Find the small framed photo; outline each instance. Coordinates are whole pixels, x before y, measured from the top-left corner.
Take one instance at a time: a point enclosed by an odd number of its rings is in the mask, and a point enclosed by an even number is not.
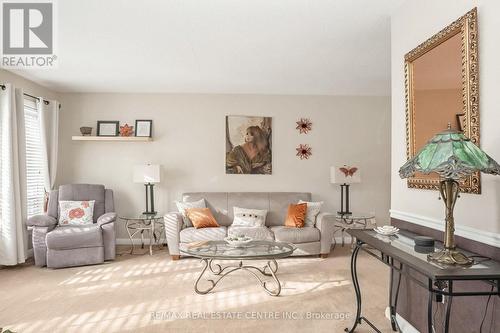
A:
[[[97,121],[97,136],[118,136],[119,134],[119,121]]]
[[[152,137],[152,120],[136,120],[135,123],[135,136],[138,137]]]

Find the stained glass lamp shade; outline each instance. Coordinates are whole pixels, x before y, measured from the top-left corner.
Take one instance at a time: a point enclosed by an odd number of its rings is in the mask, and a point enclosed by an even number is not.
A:
[[[428,255],[430,260],[445,264],[471,265],[473,260],[456,250],[454,240],[454,226],[453,209],[459,194],[459,179],[478,171],[489,174],[500,175],[500,165],[473,143],[461,132],[449,129],[434,136],[414,157],[409,160],[399,169],[400,178],[407,178],[413,176],[417,171],[425,174],[436,173],[442,178],[439,187],[441,195],[446,206],[446,227],[444,239],[444,250]]]

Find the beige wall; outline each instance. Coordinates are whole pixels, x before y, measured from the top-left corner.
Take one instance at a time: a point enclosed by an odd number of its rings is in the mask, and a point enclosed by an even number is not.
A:
[[[443,230],[444,209],[442,201],[438,201],[438,192],[407,188],[406,181],[399,178],[398,169],[406,160],[405,123],[404,64],[404,54],[412,49],[474,7],[478,7],[479,34],[481,141],[481,148],[496,160],[500,162],[500,133],[499,129],[500,81],[500,68],[498,59],[500,59],[500,45],[497,41],[500,26],[497,15],[500,11],[500,2],[494,1],[451,0],[447,1],[423,0],[419,1],[407,1],[392,17],[392,29],[392,123],[391,216],[438,229]],[[462,194],[455,208],[456,234],[500,247],[500,176],[483,175],[482,180],[482,195]]]
[[[58,183],[82,182],[101,183],[115,190],[116,206],[119,214],[136,214],[144,209],[144,185],[132,183],[132,170],[134,165],[148,162],[161,164],[164,169],[162,182],[156,189],[156,206],[162,213],[174,208],[173,201],[180,199],[181,192],[190,191],[311,191],[315,200],[325,200],[325,210],[337,211],[340,199],[338,186],[329,184],[329,166],[347,162],[361,166],[362,183],[352,186],[352,208],[357,211],[374,212],[379,223],[387,223],[389,218],[390,122],[390,101],[388,97],[267,96],[259,95],[185,95],[151,94],[67,94],[63,96],[63,111],[61,115],[61,154]],[[225,155],[225,115],[264,115],[273,117],[273,175],[226,175],[224,167]],[[135,119],[153,119],[154,142],[148,143],[96,142],[71,142],[71,135],[78,135],[80,126],[91,126],[95,129],[97,120],[117,120],[133,124]],[[313,123],[313,130],[307,135],[299,135],[294,123],[301,117],[309,117]],[[299,160],[295,155],[295,148],[300,142],[312,145],[313,156],[308,160]],[[126,234],[120,225],[118,232],[118,238],[125,238]]]

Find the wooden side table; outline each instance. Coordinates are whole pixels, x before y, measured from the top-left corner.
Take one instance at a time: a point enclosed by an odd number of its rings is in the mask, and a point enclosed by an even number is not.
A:
[[[355,213],[353,214],[343,215],[337,214],[335,224],[334,222],[335,229],[333,233],[334,249],[337,244],[335,237],[336,233],[340,231],[341,235],[342,243],[343,248],[345,244],[345,234],[346,230],[355,229],[362,229],[360,230],[372,229],[376,227],[375,214],[363,214]],[[353,246],[355,238],[351,237],[351,247]]]
[[[153,244],[161,245],[160,244],[161,237],[165,230],[163,220],[163,214],[150,215],[142,214],[138,216],[120,216],[119,218],[123,221],[125,221],[125,226],[132,246],[131,251],[132,255],[134,250],[134,246],[133,237],[138,233],[140,233],[141,239],[141,248],[144,248],[144,232],[147,232],[149,237],[149,252],[152,256],[153,248]]]

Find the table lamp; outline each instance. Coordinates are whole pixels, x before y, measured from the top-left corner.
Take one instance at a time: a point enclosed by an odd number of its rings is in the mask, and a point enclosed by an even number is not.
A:
[[[353,213],[349,209],[349,188],[350,184],[356,183],[360,183],[361,181],[359,170],[357,167],[350,167],[345,165],[343,166],[334,166],[330,168],[330,179],[332,184],[340,184],[341,188],[341,210],[337,212],[340,215],[349,215]],[[345,196],[345,209],[344,206],[344,194]]]
[[[443,250],[428,255],[428,259],[442,264],[453,265],[457,264],[466,266],[472,264],[473,260],[457,250],[454,241],[454,221],[453,212],[456,201],[459,195],[459,180],[465,176],[478,171],[489,174],[500,175],[500,165],[474,144],[462,132],[454,130],[448,124],[448,129],[434,136],[414,157],[409,160],[399,169],[400,178],[408,178],[419,172],[426,174],[437,173],[441,178],[439,186],[440,195],[444,202],[446,209],[444,243]]]
[[[154,183],[160,183],[160,165],[148,164],[146,165],[136,165],[134,168],[133,181],[136,183],[142,183],[145,185],[146,193],[146,211],[143,212],[143,214],[148,215],[154,215],[157,213],[154,209]]]

